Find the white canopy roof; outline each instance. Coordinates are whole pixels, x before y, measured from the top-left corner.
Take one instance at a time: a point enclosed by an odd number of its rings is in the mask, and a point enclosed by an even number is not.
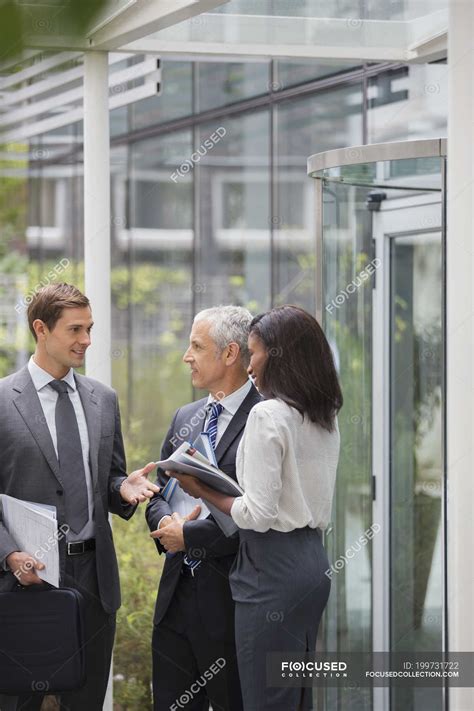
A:
[[[324,2],[318,0],[229,0],[214,10],[204,13],[198,17],[184,21],[122,46],[126,50],[166,53],[175,53],[280,57],[302,57],[351,59],[357,61],[427,61],[445,56],[448,18],[447,0],[403,0],[388,3],[371,1],[345,0],[341,2]]]
[[[110,0],[101,15],[88,30],[84,38],[72,39],[61,32],[61,25],[55,20],[55,29],[42,32],[40,23],[32,23],[32,29],[27,39],[27,45],[35,48],[124,51],[164,54],[171,53],[249,56],[335,58],[363,61],[427,61],[445,56],[448,15],[448,0],[393,0],[387,3],[376,0],[238,0]]]

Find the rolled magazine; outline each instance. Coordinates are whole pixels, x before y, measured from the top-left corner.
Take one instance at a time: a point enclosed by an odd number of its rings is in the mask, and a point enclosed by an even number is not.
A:
[[[223,494],[235,497],[242,496],[244,492],[236,481],[215,466],[200,452],[188,442],[183,442],[183,444],[173,452],[168,459],[156,462],[157,466],[164,470],[172,470],[194,476],[207,485]]]
[[[243,495],[243,491],[235,481],[207,459],[204,455],[188,442],[184,442],[168,459],[156,462],[157,466],[164,470],[170,470],[193,475],[212,488],[224,494],[235,497]],[[231,516],[222,512],[209,502],[205,501],[205,505],[209,510],[226,537],[233,535],[238,529]],[[197,501],[178,488],[178,481],[171,476],[168,482],[161,492],[165,499],[173,506],[173,498],[178,497],[182,506],[181,497],[189,498],[189,510],[193,508]]]

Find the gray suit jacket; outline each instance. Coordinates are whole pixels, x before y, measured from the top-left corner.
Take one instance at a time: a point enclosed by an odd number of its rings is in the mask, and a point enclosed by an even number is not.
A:
[[[0,492],[17,498],[56,506],[59,524],[66,523],[62,482],[57,458],[38,395],[26,366],[19,371],[0,380],[0,437],[1,447],[0,470]],[[120,485],[126,475],[126,466],[117,396],[112,389],[93,379],[75,374],[78,390],[84,410],[90,443],[90,463],[94,494],[94,516],[96,532],[96,549],[97,575],[101,601],[106,612],[113,613],[120,607],[120,589],[117,563],[108,516],[109,510],[128,520],[136,508],[124,503],[119,494]],[[0,564],[12,552],[19,549],[2,522],[0,510]],[[11,590],[17,581],[12,574],[0,569],[0,591]],[[60,539],[60,573],[63,580],[65,567],[66,551],[65,541]]]

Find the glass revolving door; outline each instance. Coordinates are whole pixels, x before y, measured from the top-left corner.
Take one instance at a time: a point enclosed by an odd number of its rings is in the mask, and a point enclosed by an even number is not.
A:
[[[318,236],[318,315],[332,346],[341,380],[345,402],[340,414],[341,453],[332,523],[324,538],[332,564],[332,587],[320,646],[327,651],[356,652],[384,651],[423,652],[443,651],[444,643],[444,424],[444,268],[445,140],[430,140],[349,148],[315,155],[308,160],[308,174],[315,179]],[[318,709],[397,711],[442,711],[444,700],[442,688],[337,688],[318,692]]]

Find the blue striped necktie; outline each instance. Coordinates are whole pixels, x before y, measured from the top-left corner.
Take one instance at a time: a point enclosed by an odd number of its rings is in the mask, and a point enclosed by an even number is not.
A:
[[[210,415],[206,431],[208,435],[214,449],[216,449],[216,443],[217,431],[218,419],[223,409],[222,404],[214,401],[210,405]]]
[[[223,409],[223,405],[214,401],[210,405],[210,416],[208,422],[206,431],[208,435],[214,450],[216,449],[217,425],[219,416]],[[194,570],[203,562],[199,559],[193,559],[185,555],[183,561],[186,566],[189,567],[194,575]]]

